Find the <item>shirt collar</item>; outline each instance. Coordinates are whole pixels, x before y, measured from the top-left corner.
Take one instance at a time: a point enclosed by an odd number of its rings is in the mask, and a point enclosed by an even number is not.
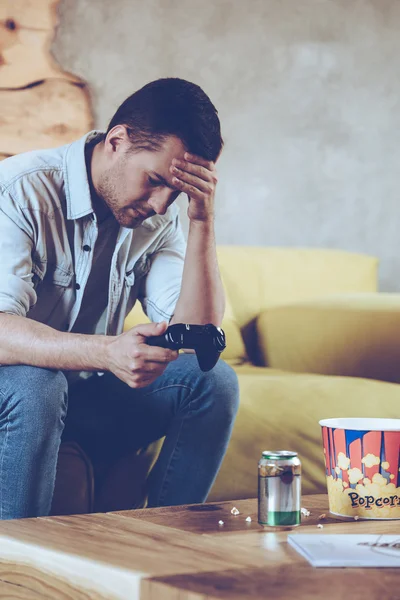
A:
[[[86,145],[104,134],[99,131],[93,130],[67,147],[64,157],[65,189],[67,208],[67,218],[71,220],[80,218],[94,213],[89,184],[85,158],[85,149]]]

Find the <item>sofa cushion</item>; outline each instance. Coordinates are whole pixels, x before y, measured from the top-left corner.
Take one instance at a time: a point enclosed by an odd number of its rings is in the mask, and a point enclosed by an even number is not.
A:
[[[217,246],[218,259],[225,288],[228,295],[250,360],[256,364],[263,364],[259,359],[256,336],[256,320],[261,311],[300,301],[319,298],[331,294],[342,293],[377,292],[377,272],[378,260],[373,257],[335,250],[262,247]]]
[[[257,465],[263,450],[293,450],[298,452],[303,465],[302,494],[326,493],[325,471],[320,419],[334,417],[377,417],[398,418],[400,402],[400,385],[358,378],[334,377],[310,374],[292,374],[265,368],[250,367],[246,366],[234,367],[238,375],[241,401],[228,450],[208,500],[217,501],[257,497]]]
[[[378,259],[374,257],[330,249],[308,248],[310,249],[246,246],[217,246],[217,255],[225,290],[230,299],[237,322],[242,330],[264,310],[278,306],[339,293],[377,292]]]
[[[386,294],[380,293],[336,295],[335,296],[273,308],[260,314],[257,320],[257,335],[259,350],[262,357],[262,363],[271,367],[291,371],[370,378],[400,383],[400,294]]]

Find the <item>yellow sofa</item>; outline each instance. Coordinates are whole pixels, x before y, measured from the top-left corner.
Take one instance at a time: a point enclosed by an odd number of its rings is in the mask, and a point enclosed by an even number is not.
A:
[[[322,444],[318,421],[322,418],[341,416],[397,417],[400,405],[400,388],[397,384],[400,378],[400,296],[377,293],[378,260],[373,257],[334,250],[228,246],[220,246],[217,252],[228,303],[223,326],[227,336],[227,348],[222,357],[235,369],[240,383],[241,404],[229,448],[208,500],[234,499],[255,496],[257,491],[257,463],[263,449],[293,449],[299,452],[303,465],[303,494],[325,491]],[[113,476],[106,499],[94,504],[97,511],[141,505],[144,500],[144,479],[161,445],[161,441],[145,449],[142,454],[127,459],[131,475],[120,480],[126,483],[117,485],[117,475]],[[148,320],[136,305],[126,321],[126,329]]]

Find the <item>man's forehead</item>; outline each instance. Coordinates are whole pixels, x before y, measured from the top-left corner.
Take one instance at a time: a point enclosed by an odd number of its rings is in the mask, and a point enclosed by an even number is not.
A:
[[[166,139],[162,147],[159,152],[163,156],[170,159],[175,158],[184,159],[184,153],[187,151],[183,143],[180,139],[173,136]]]

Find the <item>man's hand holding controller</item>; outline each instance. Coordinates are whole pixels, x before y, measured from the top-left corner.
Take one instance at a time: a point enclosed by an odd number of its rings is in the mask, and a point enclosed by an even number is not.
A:
[[[221,353],[226,348],[225,335],[222,329],[210,323],[205,325],[187,324],[174,324],[168,327],[166,322],[136,326],[129,331],[115,338],[109,347],[110,355],[109,370],[131,387],[136,388],[144,387],[154,381],[163,373],[169,362],[178,358],[178,349],[189,348],[195,349],[199,366],[202,371],[209,371],[215,366]]]
[[[149,337],[162,335],[168,328],[168,322],[155,323],[141,324],[114,338],[108,347],[109,363],[109,370],[116,376],[132,388],[141,388],[151,384],[162,374],[170,362],[178,359],[178,351],[149,345],[146,341]]]

